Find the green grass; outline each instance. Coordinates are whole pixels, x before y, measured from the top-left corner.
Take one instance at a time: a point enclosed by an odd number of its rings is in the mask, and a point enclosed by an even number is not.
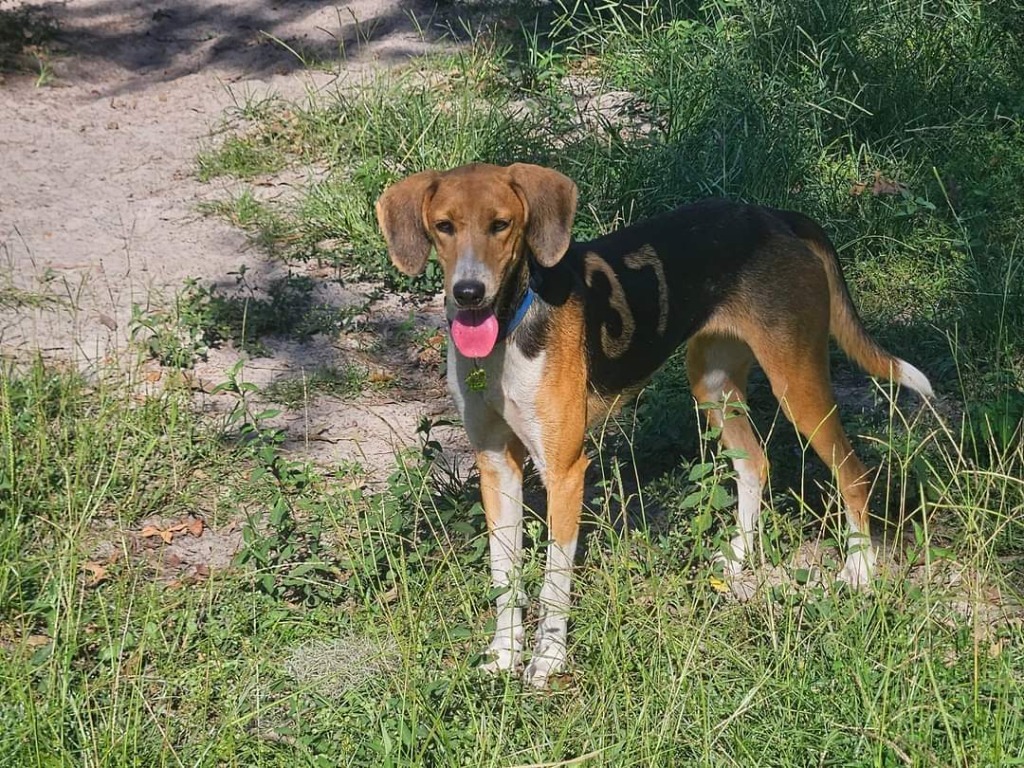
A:
[[[243,264],[233,275],[237,284],[232,291],[207,287],[194,278],[186,280],[173,305],[148,307],[133,306],[130,337],[142,345],[150,356],[168,367],[189,368],[200,358],[205,358],[211,347],[230,340],[241,350],[254,354],[270,354],[264,340],[271,336],[305,341],[318,334],[334,334],[354,328],[355,318],[366,308],[359,306],[338,307],[315,301],[313,279],[302,275],[292,274],[271,281],[259,290],[246,278],[248,268]]]
[[[300,376],[279,379],[264,389],[264,393],[269,400],[293,408],[308,402],[317,394],[325,394],[344,398],[359,394],[366,390],[371,384],[369,372],[363,367],[356,364],[348,364],[341,367],[320,367]]]
[[[708,556],[729,533],[733,490],[727,465],[700,427],[679,365],[669,365],[604,442],[587,495],[588,548],[576,581],[568,673],[547,693],[475,669],[493,622],[484,528],[476,483],[445,468],[429,423],[421,424],[421,445],[398,457],[392,476],[364,486],[360,467],[314,467],[288,456],[237,367],[219,390],[237,405],[214,424],[168,376],[164,394],[148,396],[132,367],[81,376],[41,365],[0,368],[0,765],[622,766],[1015,765],[1024,753],[1024,439],[1024,289],[1020,245],[1024,227],[1024,62],[1018,2],[732,2],[577,5],[523,17],[519,33],[482,36],[474,47],[302,105],[254,101],[237,107],[245,127],[200,156],[198,173],[252,178],[287,169],[325,169],[289,203],[266,203],[246,189],[209,210],[237,222],[273,258],[334,260],[342,277],[370,278],[388,290],[435,291],[437,270],[411,282],[389,267],[371,207],[382,186],[413,171],[474,160],[543,162],[569,173],[580,184],[579,238],[710,193],[808,211],[832,232],[865,320],[888,346],[926,371],[941,394],[935,410],[900,410],[865,381],[866,408],[843,410],[860,452],[884,470],[877,503],[903,553],[869,594],[847,594],[800,568],[742,605],[716,591]],[[169,365],[188,365],[218,338],[258,345],[262,336],[345,331],[346,318],[318,314],[309,278],[293,276],[268,293],[249,287],[242,271],[238,298],[190,283],[171,309],[135,314],[136,342]],[[764,568],[785,567],[800,542],[821,539],[827,572],[837,571],[835,498],[829,479],[779,415],[765,387],[754,382],[751,414],[768,443],[773,472],[762,540]],[[230,569],[163,573],[138,533],[144,520],[200,516],[215,536],[241,526],[242,547]],[[627,111],[580,125],[570,90],[573,81],[631,93]],[[343,369],[270,393],[287,406],[319,388],[350,395],[354,372]],[[528,524],[526,582],[534,622],[546,534],[538,516]],[[998,593],[1010,617],[990,611]]]
[[[611,528],[627,498],[614,470],[589,507],[589,548],[579,573],[571,639],[571,672],[544,694],[475,670],[492,621],[484,529],[474,484],[431,462],[434,449],[425,425],[422,450],[406,453],[381,491],[287,458],[247,404],[248,389],[226,382],[238,399],[234,417],[219,427],[201,419],[176,389],[142,401],[113,374],[90,381],[38,365],[27,371],[4,369],[0,538],[0,765],[544,765],[586,756],[586,765],[1012,765],[1024,746],[1024,631],[1021,624],[985,618],[986,595],[1020,586],[1024,455],[1019,444],[984,468],[963,464],[957,436],[935,431],[922,447],[908,443],[898,422],[880,434],[893,474],[908,473],[923,461],[931,484],[916,542],[921,557],[963,566],[966,578],[983,580],[955,590],[904,566],[890,572],[871,594],[848,594],[824,585],[777,587],[741,605],[727,600],[710,586],[708,553],[726,529],[717,486],[728,479],[722,463],[694,472],[708,443],[675,476],[648,488],[644,504],[668,509],[665,525]],[[213,532],[242,517],[245,541],[236,567],[180,584],[161,577],[136,541],[141,520],[197,514]],[[808,532],[787,531],[780,513],[766,513],[765,552],[770,560]],[[535,594],[542,574],[543,530],[536,520],[529,525],[526,585]],[[106,578],[95,584],[86,563],[103,565]]]
[[[61,298],[55,295],[26,290],[10,284],[0,286],[0,308],[5,309],[38,308],[62,304]]]
[[[0,310],[15,310],[51,308],[62,306],[67,303],[65,299],[48,289],[47,283],[48,279],[39,282],[37,287],[29,288],[17,284],[13,259],[6,244],[0,242],[0,260],[4,265],[4,269],[0,273]]]

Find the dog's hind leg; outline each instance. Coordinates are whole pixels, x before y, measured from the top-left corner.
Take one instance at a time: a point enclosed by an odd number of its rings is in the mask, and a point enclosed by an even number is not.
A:
[[[838,578],[856,588],[867,586],[874,568],[876,555],[870,536],[868,505],[872,475],[858,458],[842,426],[830,382],[827,337],[824,324],[805,323],[802,333],[779,333],[772,338],[764,338],[755,352],[785,413],[798,430],[809,442],[823,462],[835,473],[843,500],[848,524],[847,558]],[[820,334],[809,333],[806,328],[821,328]]]
[[[735,338],[706,332],[691,339],[687,348],[687,370],[693,394],[699,404],[715,404],[706,412],[710,425],[721,429],[721,443],[728,449],[742,454],[732,458],[737,477],[737,533],[718,555],[717,560],[722,563],[727,574],[735,575],[742,571],[747,557],[753,548],[760,512],[763,487],[767,477],[767,461],[746,413],[745,392],[750,369],[755,358],[746,343]]]

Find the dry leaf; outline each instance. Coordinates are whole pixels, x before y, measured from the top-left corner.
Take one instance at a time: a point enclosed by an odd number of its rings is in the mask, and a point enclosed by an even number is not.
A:
[[[106,579],[108,575],[105,567],[99,563],[90,561],[82,564],[82,569],[90,573],[90,575],[86,583],[86,587],[94,587]]]
[[[217,385],[196,375],[193,371],[184,370],[179,372],[183,382],[189,389],[196,391],[201,391],[211,395]]]
[[[199,518],[190,517],[187,521],[176,523],[165,528],[161,528],[155,525],[151,524],[144,526],[139,535],[144,538],[160,537],[164,544],[170,544],[176,535],[188,533],[196,537],[201,536],[205,527],[203,521]]]
[[[160,537],[164,544],[168,544],[172,542],[174,533],[172,529],[162,529],[154,525],[146,525],[139,534],[145,538]]]
[[[172,551],[164,557],[164,564],[170,568],[176,568],[182,565],[184,561],[181,557]]]
[[[160,380],[162,376],[162,370],[152,370],[147,372],[143,375],[143,379],[148,382],[156,382]]]
[[[899,195],[908,190],[906,185],[898,181],[884,177],[881,172],[876,170],[873,174],[873,179],[870,185],[870,191],[873,196],[892,196]],[[868,191],[869,187],[868,182],[857,182],[851,186],[850,193],[853,196],[859,196]]]
[[[879,171],[875,171],[872,189],[872,194],[876,196],[887,195],[899,195],[908,188],[900,182],[883,177]]]
[[[997,659],[1002,655],[1005,645],[1005,639],[1001,638],[991,644],[988,650],[989,659]]]
[[[429,347],[419,352],[417,360],[422,367],[427,367],[435,365],[439,363],[441,359],[441,355],[439,351]]]
[[[144,538],[150,538],[158,536],[166,542],[170,540],[165,538],[166,532],[153,525],[146,525],[140,532],[140,536]]]

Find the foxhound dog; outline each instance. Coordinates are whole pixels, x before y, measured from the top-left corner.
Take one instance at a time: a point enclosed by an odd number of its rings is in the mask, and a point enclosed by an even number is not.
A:
[[[685,340],[688,377],[697,402],[717,404],[706,413],[733,458],[738,487],[737,533],[718,556],[728,576],[740,571],[753,546],[769,464],[744,410],[745,388],[753,362],[760,364],[787,416],[836,475],[848,522],[847,558],[838,578],[857,588],[870,583],[876,556],[869,532],[868,497],[873,477],[856,456],[840,422],[830,382],[828,352],[829,336],[866,372],[931,396],[930,382],[917,368],[885,351],[867,334],[848,293],[834,247],[821,227],[803,214],[714,199],[688,205],[588,242],[572,242],[570,234],[577,203],[576,184],[555,170],[524,163],[503,167],[475,163],[444,172],[426,170],[387,187],[376,204],[377,217],[395,266],[408,275],[420,274],[433,248],[442,266],[450,337],[447,360],[447,382],[476,455],[489,534],[492,581],[498,587],[496,629],[486,668],[519,671],[523,662],[524,633],[520,579],[523,528],[522,477],[528,453],[546,488],[550,540],[540,598],[541,612],[524,680],[541,688],[565,665],[572,570],[580,524],[586,466],[585,433],[619,403],[634,395]]]

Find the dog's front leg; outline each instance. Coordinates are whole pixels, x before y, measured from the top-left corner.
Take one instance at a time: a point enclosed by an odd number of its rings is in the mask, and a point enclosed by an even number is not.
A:
[[[496,599],[496,625],[495,636],[488,649],[489,660],[482,667],[488,671],[505,671],[517,669],[521,666],[524,633],[522,621],[523,594],[521,587],[522,537],[523,532],[522,479],[524,452],[522,444],[509,431],[507,444],[501,448],[478,451],[477,462],[481,477],[481,493],[488,524],[492,584],[499,592]]]
[[[586,456],[581,451],[578,459],[563,471],[549,471],[546,477],[550,542],[548,546],[544,580],[540,596],[541,612],[532,658],[524,673],[524,682],[539,688],[546,687],[549,677],[564,668],[567,657],[567,623],[571,600],[572,571],[577,544],[583,497],[584,479],[587,462]]]

